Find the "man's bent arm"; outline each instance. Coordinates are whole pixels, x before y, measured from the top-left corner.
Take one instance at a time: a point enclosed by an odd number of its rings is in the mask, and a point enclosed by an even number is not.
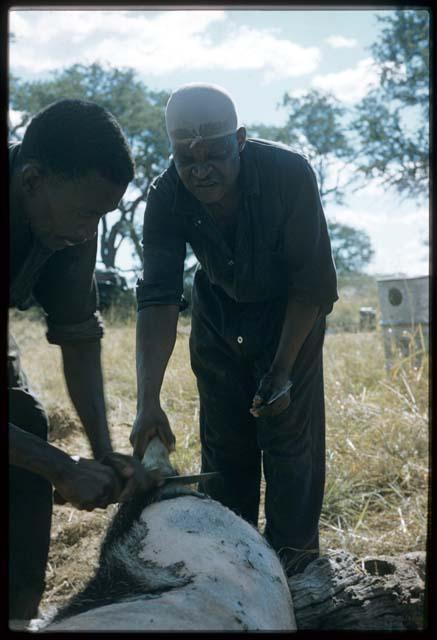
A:
[[[9,460],[10,464],[27,470],[43,477],[55,487],[62,498],[80,509],[92,510],[97,507],[105,508],[110,503],[116,501],[122,487],[113,468],[93,460],[80,459],[75,461],[62,451],[38,437],[20,428],[13,423],[9,423]]]
[[[313,304],[303,303],[296,300],[290,295],[287,305],[280,339],[274,359],[270,369],[274,372],[284,372],[290,375],[299,352],[305,340],[313,327],[318,315],[319,307]]]
[[[20,467],[42,476],[51,483],[55,485],[57,481],[74,463],[68,455],[40,438],[32,434],[27,432],[13,424],[9,422],[9,460],[10,464]]]
[[[136,341],[137,395],[137,415],[131,436],[135,454],[141,458],[150,439],[155,435],[159,435],[170,450],[174,447],[174,438],[167,419],[160,406],[160,392],[165,372],[176,341],[176,334],[179,309],[179,305],[157,305],[146,307],[138,312],[137,320]]]
[[[285,409],[289,402],[289,394],[285,394],[270,405],[266,404],[272,396],[285,387],[290,377],[295,361],[304,342],[313,327],[318,316],[319,307],[315,305],[298,301],[290,294],[288,300],[280,338],[274,359],[269,370],[262,380],[253,401],[251,412],[255,417],[263,415],[272,415]]]
[[[80,341],[62,344],[61,348],[63,357],[64,373],[67,386],[73,404],[85,429],[88,438],[95,458],[99,459],[112,451],[112,446],[107,421],[103,385],[103,378],[101,362],[101,347],[100,340],[94,341]]]

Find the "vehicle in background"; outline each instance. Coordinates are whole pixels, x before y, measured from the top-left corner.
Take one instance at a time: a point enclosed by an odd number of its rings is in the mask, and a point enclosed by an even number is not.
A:
[[[114,305],[135,304],[135,293],[128,285],[126,278],[120,274],[118,270],[113,268],[96,268],[95,273],[99,298],[99,310],[105,310]]]

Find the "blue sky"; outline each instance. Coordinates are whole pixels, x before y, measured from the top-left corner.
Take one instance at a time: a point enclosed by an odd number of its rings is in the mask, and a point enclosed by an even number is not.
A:
[[[170,90],[187,82],[204,81],[220,84],[228,90],[235,100],[241,123],[284,124],[286,116],[284,110],[276,108],[285,92],[296,95],[313,88],[330,91],[347,106],[353,106],[377,80],[372,64],[370,46],[378,37],[380,29],[376,16],[391,12],[359,9],[337,10],[329,9],[281,10],[200,10],[188,11],[66,10],[10,11],[10,28],[16,37],[10,48],[10,70],[20,77],[28,79],[44,78],[50,71],[78,63],[98,62],[121,67],[133,67],[149,88]],[[344,206],[326,205],[327,218],[367,230],[377,253],[368,271],[383,274],[401,272],[411,275],[428,274],[428,251],[424,243],[428,237],[428,202],[401,201],[397,195],[382,188],[375,180],[362,190],[349,196]],[[119,256],[124,265],[130,257],[127,245]]]

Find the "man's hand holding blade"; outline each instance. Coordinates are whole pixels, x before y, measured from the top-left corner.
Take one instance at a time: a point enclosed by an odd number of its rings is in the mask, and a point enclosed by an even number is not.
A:
[[[249,412],[255,417],[263,417],[279,415],[290,405],[290,390],[293,384],[289,379],[288,373],[282,371],[278,372],[269,371],[261,380],[253,400],[252,406]]]
[[[54,499],[57,504],[68,502],[78,509],[91,511],[96,508],[105,508],[116,500],[123,488],[122,484],[114,470],[109,466],[97,461],[74,456],[63,466],[54,482],[55,494]]]
[[[146,493],[155,487],[164,484],[159,469],[146,470],[138,458],[116,452],[112,452],[105,455],[100,461],[101,463],[109,466],[116,472],[123,485],[120,493],[115,501],[118,502],[126,502],[137,492]]]

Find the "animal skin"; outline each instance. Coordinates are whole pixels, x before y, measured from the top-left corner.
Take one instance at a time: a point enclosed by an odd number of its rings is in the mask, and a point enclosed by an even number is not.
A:
[[[211,630],[215,631],[296,630],[295,618],[286,577],[277,555],[255,528],[220,503],[180,485],[165,485],[150,495],[136,497],[119,508],[103,542],[97,571],[86,587],[69,602],[42,631],[192,631]],[[146,453],[143,463],[148,467],[169,465],[168,456],[156,440]]]

